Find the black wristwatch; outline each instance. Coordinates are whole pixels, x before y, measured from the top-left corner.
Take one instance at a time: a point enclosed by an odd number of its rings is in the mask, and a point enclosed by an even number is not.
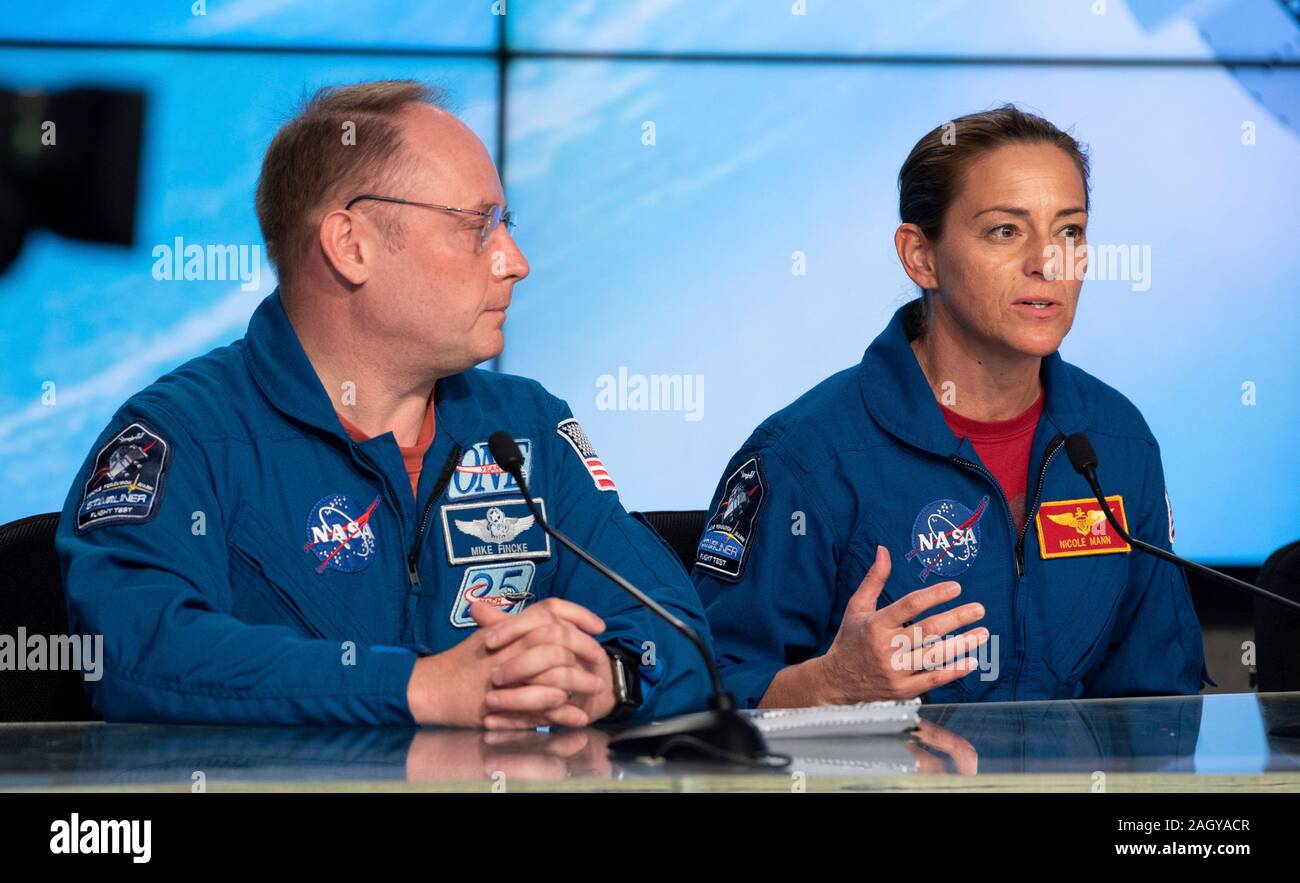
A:
[[[643,702],[639,668],[639,657],[621,645],[614,643],[602,645],[610,658],[615,706],[601,722],[618,722],[633,716],[640,708]]]

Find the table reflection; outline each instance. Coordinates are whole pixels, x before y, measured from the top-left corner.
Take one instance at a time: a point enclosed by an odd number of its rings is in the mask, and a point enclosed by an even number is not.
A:
[[[250,785],[319,782],[325,789],[349,783],[470,783],[580,779],[595,786],[612,779],[678,777],[702,772],[729,774],[750,770],[610,760],[608,752],[609,733],[599,729],[514,732],[401,728],[226,727],[125,724],[26,724],[0,726],[0,788],[163,786],[219,788],[222,781]],[[788,778],[790,770],[841,777],[884,775],[960,776],[1089,772],[1252,773],[1300,770],[1300,693],[922,706],[920,727],[898,736],[773,741],[772,748],[792,756],[792,767],[766,774]]]

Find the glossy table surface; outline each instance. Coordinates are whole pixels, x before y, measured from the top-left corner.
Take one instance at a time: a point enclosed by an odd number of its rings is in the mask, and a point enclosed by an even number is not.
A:
[[[784,768],[757,770],[690,763],[611,760],[606,749],[609,735],[599,730],[507,733],[435,729],[271,728],[82,723],[0,725],[0,789],[9,790],[498,790],[646,790],[657,791],[792,790],[1052,790],[1300,790],[1300,693],[1246,694],[1162,698],[921,706],[921,726],[905,734],[773,741],[771,748],[791,758]]]

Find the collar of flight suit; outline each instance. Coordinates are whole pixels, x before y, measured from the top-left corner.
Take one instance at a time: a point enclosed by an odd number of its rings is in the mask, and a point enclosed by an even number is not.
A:
[[[331,400],[309,360],[287,316],[277,288],[264,299],[252,316],[245,338],[250,370],[255,382],[274,407],[289,417],[336,437],[347,445],[350,439],[339,420]],[[435,385],[435,410],[438,436],[448,437],[463,448],[483,440],[483,414],[474,397],[466,373],[461,373],[440,379]]]
[[[946,458],[961,453],[969,457],[973,452],[968,440],[959,440],[944,420],[935,397],[910,346],[919,326],[921,302],[918,298],[900,307],[887,326],[868,348],[859,367],[859,380],[866,407],[877,424],[902,441]],[[1042,359],[1041,376],[1045,391],[1042,421],[1065,435],[1087,429],[1086,409],[1077,382],[1057,351]],[[1039,437],[1045,437],[1040,423]]]

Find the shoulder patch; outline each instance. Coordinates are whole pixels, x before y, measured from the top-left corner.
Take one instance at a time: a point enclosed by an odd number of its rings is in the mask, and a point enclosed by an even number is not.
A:
[[[718,506],[710,518],[697,548],[695,566],[732,582],[739,581],[752,543],[755,521],[766,493],[766,486],[759,457],[754,457],[745,462],[728,477],[724,485]]]
[[[599,491],[617,491],[616,485],[603,465],[586,433],[575,418],[570,418],[560,422],[557,426],[557,433],[567,441],[577,454]]]
[[[96,455],[77,511],[75,530],[79,534],[100,526],[123,523],[147,522],[156,514],[166,470],[169,465],[170,445],[161,435],[139,421],[130,424],[114,436]]]

